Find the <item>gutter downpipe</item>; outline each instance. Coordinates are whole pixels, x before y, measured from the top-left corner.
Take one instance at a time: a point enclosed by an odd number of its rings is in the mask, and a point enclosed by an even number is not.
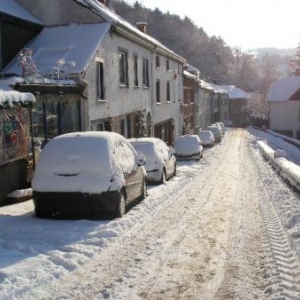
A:
[[[84,74],[84,72],[82,72],[79,74],[73,79],[80,84],[85,87],[85,90],[88,86],[88,82],[83,78]],[[83,121],[82,123],[82,105],[81,98],[78,105],[79,111],[78,109],[79,119],[79,128],[81,132],[83,130],[82,125]],[[86,100],[89,98],[81,93],[80,97]],[[90,123],[90,120],[89,121]]]

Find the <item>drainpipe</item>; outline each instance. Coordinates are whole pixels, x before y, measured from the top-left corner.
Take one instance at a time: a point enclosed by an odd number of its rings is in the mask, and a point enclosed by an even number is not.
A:
[[[79,75],[75,77],[77,78],[74,78],[75,81],[80,84],[86,88],[88,87],[88,83],[84,78],[84,72],[80,73],[82,74],[77,74]],[[82,130],[82,111],[86,112],[82,108],[81,102],[80,100],[78,106],[79,108],[78,112],[79,116],[79,128],[81,132]],[[80,95],[83,99],[87,100],[89,98],[82,94]],[[85,123],[84,128],[86,128],[86,124]],[[90,124],[90,119],[89,122]],[[89,129],[89,126],[88,127]]]

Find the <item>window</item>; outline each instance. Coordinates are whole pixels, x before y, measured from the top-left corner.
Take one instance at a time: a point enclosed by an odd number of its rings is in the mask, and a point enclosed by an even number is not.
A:
[[[119,80],[121,85],[128,86],[128,56],[126,52],[124,51],[119,51]]]
[[[103,63],[101,62],[97,62],[97,68],[96,72],[97,72],[96,76],[97,80],[97,98],[101,100],[105,99],[104,98],[104,80]]]
[[[156,54],[156,59],[155,60],[156,64],[156,68],[159,68],[160,66],[160,57],[157,55]]]
[[[160,82],[158,79],[156,82],[156,102],[159,103],[160,103]]]
[[[184,88],[184,104],[188,104],[193,102],[192,95],[193,92],[192,89],[188,88]]]
[[[170,83],[171,82],[167,81],[166,88],[166,98],[167,102],[170,102]]]
[[[166,59],[166,70],[169,71],[170,70],[170,66],[169,59]]]
[[[101,122],[97,124],[96,125],[96,131],[105,131],[105,125],[104,121],[102,122]]]
[[[134,86],[137,87],[139,86],[138,77],[138,56],[136,55],[134,55],[133,58],[134,75]]]
[[[143,87],[149,87],[149,61],[147,59],[143,59]]]

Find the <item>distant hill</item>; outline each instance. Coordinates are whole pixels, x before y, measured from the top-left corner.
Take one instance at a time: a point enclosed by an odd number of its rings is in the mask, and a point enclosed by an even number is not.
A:
[[[296,54],[297,49],[296,48],[292,49],[293,48],[283,49],[269,47],[265,47],[267,48],[263,48],[251,49],[249,52],[257,53],[257,56],[263,56],[263,55],[268,53],[271,54],[277,54],[282,57],[287,56],[293,56],[293,58]]]

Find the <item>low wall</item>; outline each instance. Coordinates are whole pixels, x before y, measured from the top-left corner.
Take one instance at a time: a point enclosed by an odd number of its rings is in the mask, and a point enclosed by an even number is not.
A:
[[[273,167],[283,179],[287,181],[293,188],[299,191],[300,191],[300,166],[297,165],[289,161],[285,158],[279,157],[281,158],[275,158],[274,155],[275,151],[262,141],[258,141],[258,146],[264,157],[266,159],[270,162]]]
[[[1,166],[0,167],[0,206],[6,205],[10,203],[7,198],[7,194],[15,190],[27,188],[30,186],[27,180],[27,163],[25,159],[21,159],[6,164]]]

